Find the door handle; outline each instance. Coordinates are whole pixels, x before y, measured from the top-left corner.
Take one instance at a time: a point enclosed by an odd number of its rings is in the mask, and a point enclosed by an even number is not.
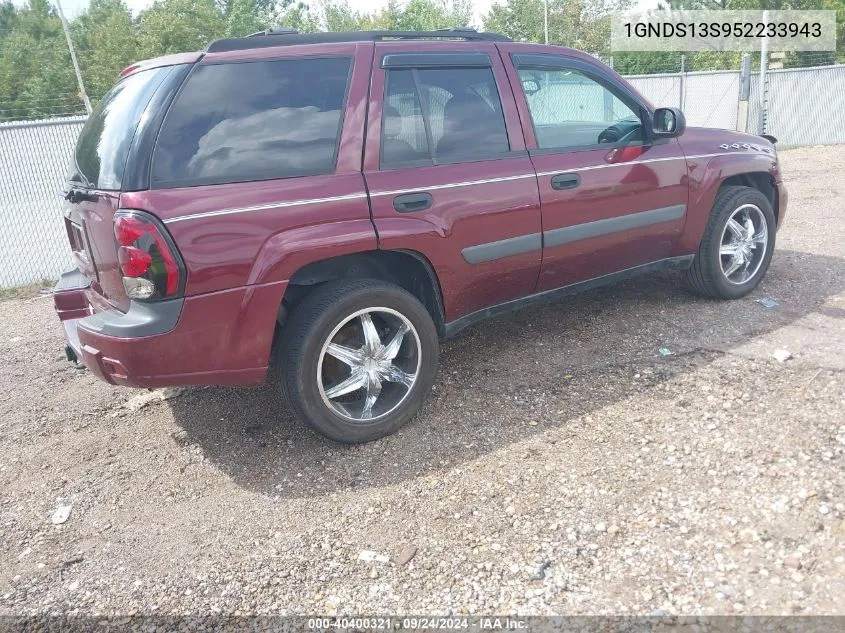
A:
[[[423,211],[431,207],[433,200],[431,194],[424,192],[423,193],[403,194],[394,198],[393,203],[394,209],[398,212],[403,213]]]
[[[551,183],[553,189],[558,190],[572,189],[578,187],[580,183],[580,176],[576,173],[563,173],[552,176]]]

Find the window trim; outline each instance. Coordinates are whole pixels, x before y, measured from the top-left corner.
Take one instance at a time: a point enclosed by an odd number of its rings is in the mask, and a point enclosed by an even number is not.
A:
[[[169,104],[157,132],[153,149],[150,155],[149,180],[149,189],[154,190],[260,182],[336,174],[338,157],[345,124],[349,96],[355,64],[355,56],[348,54],[317,54],[306,56],[287,55],[278,57],[241,60],[216,60],[205,64],[198,62],[193,66]],[[176,104],[198,68],[238,64],[287,61],[315,60],[317,59],[346,60],[349,64],[337,132],[331,167],[324,171],[259,178],[222,180],[217,177],[197,178],[177,180],[155,181],[153,176],[161,135]]]
[[[488,54],[482,53],[487,59],[487,64],[476,66],[468,66],[464,64],[453,65],[419,66],[399,66],[383,67],[385,76],[383,93],[381,103],[379,150],[379,171],[392,171],[410,168],[431,167],[506,159],[528,155],[527,150],[512,150],[510,142],[502,97]],[[430,114],[427,103],[422,99],[420,82],[418,74],[419,70],[443,70],[456,68],[490,69],[492,84],[495,88],[502,117],[503,129],[509,150],[483,157],[473,156],[464,157],[456,156],[449,160],[440,160],[436,157],[430,130]],[[419,103],[425,129],[428,148],[429,160],[423,164],[423,159],[404,164],[384,165],[384,124],[388,94],[389,80],[390,71],[408,71],[412,73],[415,95]]]
[[[125,169],[129,176],[123,179],[122,192],[135,191],[142,191],[150,188],[152,173],[152,162],[160,131],[166,114],[185,81],[192,71],[195,64],[172,65],[170,73],[151,100],[147,108],[152,114],[148,117],[143,117],[136,131],[130,150]]]
[[[535,141],[538,146],[529,150],[529,155],[542,155],[562,153],[570,153],[600,149],[610,150],[630,146],[641,146],[646,147],[661,143],[652,138],[652,127],[648,124],[653,115],[650,109],[629,89],[593,65],[578,59],[538,54],[523,54],[511,53],[510,57],[518,79],[520,70],[529,70],[548,71],[569,69],[577,71],[606,89],[637,115],[643,128],[643,140],[636,143],[597,143],[590,145],[580,145],[540,148],[535,119],[520,79],[519,82],[520,94],[525,103],[530,118]]]
[[[381,69],[418,69],[461,68],[477,68],[492,67],[489,55],[485,52],[472,52],[468,53],[454,52],[400,53],[386,53],[381,59]]]

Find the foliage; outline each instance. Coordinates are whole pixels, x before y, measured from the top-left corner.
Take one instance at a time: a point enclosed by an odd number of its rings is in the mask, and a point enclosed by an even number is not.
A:
[[[610,12],[628,9],[631,5],[633,0],[548,0],[548,27],[550,44],[557,44],[588,51],[606,58],[609,54]],[[506,0],[505,3],[495,3],[484,20],[484,30],[501,32],[518,41],[540,42],[544,41],[544,0]]]
[[[354,10],[349,0],[314,0],[310,7],[301,0],[158,0],[135,16],[123,0],[91,0],[86,11],[71,21],[70,28],[86,90],[94,103],[109,89],[123,69],[136,61],[172,53],[203,49],[214,38],[243,36],[273,26],[289,26],[302,32],[382,29],[427,30],[468,25],[473,18],[472,0],[388,0],[382,9],[369,13]],[[85,113],[59,17],[49,0],[28,0],[19,7],[10,0],[0,0],[0,120],[46,117]],[[613,61],[616,70],[628,74],[680,71],[682,55],[678,53],[612,53],[609,49],[609,13],[630,7],[634,0],[548,0],[549,42],[584,50]],[[785,67],[845,61],[845,0],[665,0],[675,9],[710,8],[821,8],[837,10],[839,54],[790,53],[782,60]],[[498,0],[483,19],[484,30],[501,32],[518,41],[543,42],[544,0]],[[683,56],[686,70],[739,67],[739,53],[693,53]]]
[[[0,47],[0,115],[3,119],[30,118],[40,118],[63,114],[72,110],[80,102],[69,54],[65,43],[60,19],[46,0],[31,0],[29,4],[18,10],[13,18],[6,17],[13,25],[11,32],[3,38]]]

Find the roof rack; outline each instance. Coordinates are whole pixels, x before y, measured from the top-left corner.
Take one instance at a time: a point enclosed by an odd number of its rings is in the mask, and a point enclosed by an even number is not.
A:
[[[244,38],[236,38],[222,39],[211,42],[205,50],[210,53],[279,46],[347,42],[395,40],[411,40],[432,39],[507,42],[512,40],[506,36],[496,33],[479,32],[467,27],[442,29],[431,31],[395,31],[389,30],[349,32],[298,33],[295,29],[269,29],[252,34]]]
[[[265,30],[249,34],[245,37],[251,37],[267,35],[296,34],[298,34],[298,30],[293,28],[287,27],[272,27]]]

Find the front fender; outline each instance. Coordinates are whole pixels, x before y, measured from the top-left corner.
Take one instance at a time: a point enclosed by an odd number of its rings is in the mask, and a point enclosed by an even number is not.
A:
[[[752,173],[763,173],[772,177],[776,183],[780,181],[780,173],[776,157],[770,154],[746,152],[737,152],[699,158],[693,157],[687,159],[690,188],[690,200],[685,227],[681,237],[679,248],[684,253],[696,252],[702,239],[718,190],[724,181],[733,176]]]

